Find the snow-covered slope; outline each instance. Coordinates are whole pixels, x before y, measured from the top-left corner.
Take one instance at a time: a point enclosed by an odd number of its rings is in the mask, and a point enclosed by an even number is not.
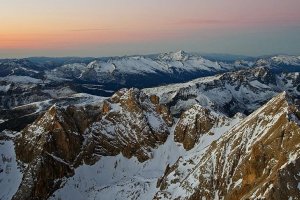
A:
[[[84,79],[84,76],[88,76],[90,71],[96,72],[97,76],[103,76],[100,74],[116,74],[121,73],[125,75],[128,74],[137,74],[142,75],[158,73],[166,73],[171,74],[175,72],[187,72],[191,71],[195,72],[200,71],[205,71],[213,73],[225,71],[229,70],[233,70],[236,68],[233,66],[226,66],[226,68],[222,66],[222,63],[214,62],[210,61],[199,56],[191,55],[188,54],[183,51],[178,52],[174,52],[161,54],[156,57],[138,56],[127,56],[109,59],[107,60],[97,60],[93,61],[88,64],[80,63],[82,64],[77,63],[64,65],[49,72],[49,76],[53,76],[57,77],[62,76],[67,76],[79,78]],[[60,74],[63,72],[72,72],[67,74]]]
[[[1,73],[0,74],[0,123],[0,130],[9,129],[18,131],[34,120],[54,103],[61,105],[71,105],[90,102],[92,95],[108,97],[121,88],[126,87],[130,88],[134,86],[140,88],[190,80],[196,77],[210,75],[227,71],[231,71],[247,67],[241,64],[237,65],[228,63],[214,62],[205,59],[200,56],[187,53],[182,51],[167,53],[149,56],[130,56],[106,58],[39,58],[17,59],[8,59],[0,60]]]
[[[266,67],[258,67],[209,77],[200,78],[183,84],[175,84],[154,88],[144,89],[145,92],[149,94],[157,94],[160,98],[162,103],[170,105],[171,110],[173,114],[177,114],[188,108],[195,103],[199,103],[203,106],[215,109],[231,116],[238,112],[248,114],[252,112],[262,105],[265,102],[280,92],[284,91],[288,91],[290,95],[297,97],[300,95],[299,84],[299,73],[283,73],[279,75],[275,74],[269,69]]]
[[[213,62],[196,55],[188,54],[183,51],[177,51],[179,52],[161,54],[157,56],[130,56],[118,57],[107,59],[96,59],[89,63],[75,63],[63,65],[54,69],[47,71],[45,76],[50,80],[74,80],[82,82],[91,82],[101,84],[110,84],[105,88],[112,89],[118,89],[121,87],[137,87],[142,88],[156,85],[190,80],[197,77],[235,70],[248,67],[243,65],[228,64],[220,62]]]
[[[225,131],[229,129],[241,120],[240,116],[232,119],[224,119],[222,116],[215,114],[217,119],[224,120],[223,122],[215,123],[211,129],[202,135],[197,143],[197,148],[187,151],[183,147],[181,144],[174,141],[175,136],[174,131],[177,123],[172,127],[170,127],[170,134],[166,142],[158,147],[157,149],[153,149],[153,157],[150,159],[142,163],[138,161],[135,157],[128,159],[120,155],[102,157],[95,164],[90,166],[85,164],[79,167],[75,171],[75,176],[68,178],[62,188],[55,192],[50,199],[80,200],[81,199],[100,199],[107,200],[114,199],[118,200],[129,199],[138,199],[151,200],[158,190],[157,185],[158,178],[164,175],[166,166],[170,166],[175,163],[178,159],[186,157],[191,154],[194,154],[203,149],[222,136]]]
[[[1,156],[0,161],[0,199],[11,199],[13,196],[17,191],[22,179],[22,175],[20,167],[17,162],[14,143],[11,139],[15,137],[15,133],[7,131],[0,133],[0,152]]]
[[[7,109],[35,102],[48,100],[65,96],[66,92],[73,93],[87,93],[93,95],[109,97],[118,90],[125,87],[127,88],[134,87],[140,88],[151,87],[173,83],[189,81],[196,78],[228,72],[234,71],[247,68],[265,66],[277,73],[284,71],[299,71],[299,57],[295,56],[282,56],[268,57],[254,61],[248,61],[238,60],[234,62],[224,62],[216,60],[212,61],[195,54],[179,51],[155,55],[137,56],[130,56],[103,58],[39,58],[17,59],[4,59],[0,60],[0,109]]]
[[[0,61],[0,67],[1,69],[0,73],[0,77],[11,76],[11,75],[20,76],[26,76],[35,77],[35,78],[40,76],[43,69],[40,68],[36,65],[27,59],[3,59],[1,60]]]
[[[265,66],[276,72],[299,72],[300,64],[300,56],[296,56],[280,55],[276,55],[278,56],[274,56],[265,58],[258,59],[254,64],[254,66]]]
[[[224,134],[221,138],[201,151],[189,154],[189,156],[179,159],[173,166],[169,167],[166,173],[159,184],[160,190],[156,195],[156,199],[262,199],[296,199],[300,197],[299,184],[300,180],[299,175],[300,152],[299,137],[300,132],[299,121],[299,111],[284,92],[275,97],[262,107],[250,115]]]

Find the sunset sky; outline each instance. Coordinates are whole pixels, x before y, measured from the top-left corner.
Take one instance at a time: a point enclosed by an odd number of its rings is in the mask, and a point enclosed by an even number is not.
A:
[[[261,55],[282,53],[291,54],[300,54],[300,0],[25,0],[2,0],[0,7],[0,57],[54,56],[98,56],[141,54],[174,51],[181,49],[191,52],[222,53],[252,55]]]

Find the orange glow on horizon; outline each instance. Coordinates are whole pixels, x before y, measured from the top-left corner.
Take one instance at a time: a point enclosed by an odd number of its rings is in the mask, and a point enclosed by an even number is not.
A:
[[[124,49],[129,44],[140,44],[144,47],[145,43],[170,44],[184,44],[180,41],[205,39],[212,42],[216,39],[221,38],[226,34],[267,29],[271,27],[289,26],[293,28],[300,25],[300,15],[298,11],[300,0],[267,0],[263,1],[255,0],[251,1],[229,0],[214,1],[194,0],[185,1],[179,0],[155,0],[151,1],[145,0],[113,0],[107,1],[91,0],[87,1],[81,0],[73,0],[72,3],[58,0],[28,0],[25,4],[23,0],[5,0],[1,2],[0,15],[1,22],[0,29],[0,47],[3,51],[16,49],[23,50],[36,50],[40,49],[47,50],[75,49],[90,48],[106,45],[120,45]]]

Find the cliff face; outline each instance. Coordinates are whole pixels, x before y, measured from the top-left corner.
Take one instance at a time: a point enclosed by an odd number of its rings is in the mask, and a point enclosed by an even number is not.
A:
[[[299,168],[299,158],[300,154],[299,138],[300,130],[298,122],[299,112],[296,106],[291,103],[285,93],[283,93],[274,98],[261,108],[256,111],[226,133],[218,140],[214,142],[200,153],[193,155],[187,160],[184,158],[180,159],[172,166],[167,171],[167,173],[159,185],[160,191],[156,194],[155,199],[199,199],[203,198],[210,199],[216,198],[233,199],[251,199],[260,198],[275,199],[298,198],[300,194],[298,187],[299,177],[293,175],[298,174]]]
[[[141,162],[151,158],[151,149],[165,142],[169,133],[168,126],[172,125],[173,121],[166,107],[159,104],[159,100],[156,96],[149,97],[138,90],[134,89],[128,90],[121,90],[98,106],[80,107],[72,107],[62,108],[53,106],[42,116],[33,123],[24,129],[16,140],[16,154],[18,159],[23,162],[25,167],[22,182],[13,199],[45,199],[51,194],[61,185],[63,177],[68,177],[74,175],[74,169],[83,162],[93,164],[102,156],[122,154],[128,158],[135,156]]]
[[[209,131],[214,127],[223,127],[230,120],[226,117],[216,113],[208,109],[203,107],[198,104],[196,104],[188,110],[183,113],[175,127],[174,136],[174,140],[183,144],[183,147],[187,150],[191,150],[199,140],[204,134],[214,135],[215,133],[213,131]]]
[[[83,140],[82,130],[89,124],[87,117],[83,110],[75,110],[71,108],[64,109],[52,106],[45,114],[23,130],[20,135],[16,140],[16,152],[17,158],[25,164],[25,169],[22,182],[17,193],[15,194],[14,199],[41,199],[45,198],[55,190],[61,183],[59,179],[65,177],[73,175],[74,171],[75,160],[80,151]]]
[[[116,155],[121,153],[128,158],[135,156],[142,162],[152,157],[151,148],[154,148],[165,142],[169,134],[169,129],[167,128],[173,124],[172,117],[169,115],[168,110],[165,106],[159,104],[159,99],[154,96],[149,97],[139,91],[134,89],[122,90],[113,95],[111,99],[105,101],[104,106],[105,111],[103,117],[91,124],[91,126],[84,132],[87,136],[86,141],[86,149],[93,149],[94,155]]]

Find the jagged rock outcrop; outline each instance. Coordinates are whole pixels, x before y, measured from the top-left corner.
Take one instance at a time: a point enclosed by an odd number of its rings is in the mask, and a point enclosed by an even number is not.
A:
[[[221,116],[211,112],[209,109],[203,107],[198,104],[193,105],[190,109],[186,111],[181,115],[180,119],[176,125],[174,133],[174,141],[182,143],[185,149],[188,150],[192,149],[202,135],[206,133],[210,134],[214,134],[213,132],[209,133],[210,129],[217,123],[217,121],[221,120]],[[225,117],[223,115],[223,122]]]
[[[87,117],[86,113],[82,110],[71,107],[64,109],[52,106],[47,112],[33,123],[24,129],[16,140],[16,152],[17,158],[27,166],[25,169],[22,182],[18,190],[13,199],[44,199],[50,195],[60,184],[61,182],[60,178],[73,175],[74,173],[75,160],[80,151],[83,140],[84,140],[82,132],[88,125],[90,120],[92,120],[92,116]]]
[[[28,126],[24,129],[16,140],[16,154],[18,159],[24,163],[24,172],[22,182],[18,190],[13,199],[46,199],[63,183],[62,178],[74,175],[74,169],[84,162],[91,164],[95,163],[101,156],[114,155],[121,153],[128,158],[135,155],[141,163],[150,158],[152,149],[165,142],[169,133],[169,127],[173,122],[172,117],[168,114],[168,109],[162,105],[157,100],[152,103],[151,98],[136,89],[121,90],[114,95],[100,104],[101,105],[79,107],[71,106],[64,108],[53,106],[43,115],[32,124]]]
[[[88,135],[87,144],[87,149],[93,149],[94,155],[118,155],[121,151],[124,156],[129,158],[135,156],[142,162],[152,157],[151,152],[151,148],[154,148],[165,142],[169,134],[168,126],[172,125],[172,117],[169,115],[168,110],[165,106],[159,104],[159,99],[152,95],[150,98],[143,93],[136,89],[126,90],[119,91],[104,103],[105,107],[105,115],[100,119],[96,121],[87,129],[85,134]]]
[[[230,83],[238,82],[242,85],[247,84],[253,80],[254,80],[258,81],[267,85],[276,85],[276,77],[274,73],[272,73],[270,69],[266,67],[264,67],[258,66],[260,67],[250,68],[251,69],[237,71],[236,73],[226,73],[222,75],[221,74],[220,80],[227,81],[232,82]]]
[[[148,95],[157,94],[160,98],[162,103],[170,106],[171,113],[178,116],[193,105],[198,104],[210,107],[214,110],[218,110],[228,116],[234,116],[235,113],[239,112],[248,115],[265,103],[280,92],[287,91],[289,95],[299,98],[300,94],[299,86],[300,78],[298,73],[276,74],[271,71],[268,67],[256,67],[214,76],[197,79],[186,83],[163,86],[155,88],[143,89]]]
[[[288,199],[289,197],[297,199],[300,195],[298,184],[300,180],[298,175],[299,171],[300,157],[300,141],[299,112],[297,106],[292,103],[287,96],[285,92],[273,98],[265,105],[246,118],[239,124],[230,130],[222,137],[203,151],[190,157],[191,162],[181,157],[174,165],[170,167],[167,173],[159,183],[160,191],[156,194],[155,199],[212,199],[216,198],[221,199],[255,199],[259,198],[274,199]]]

